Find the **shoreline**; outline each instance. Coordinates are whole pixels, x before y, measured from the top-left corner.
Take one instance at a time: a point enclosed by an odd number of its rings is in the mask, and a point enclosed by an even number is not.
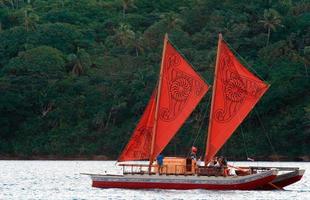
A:
[[[49,155],[31,156],[14,156],[4,155],[0,155],[0,160],[81,160],[85,161],[90,160],[106,161],[115,160],[104,155],[100,155],[78,156],[65,156]]]
[[[71,156],[67,156],[47,155],[43,155],[37,156],[39,155],[31,156],[20,156],[4,155],[0,155],[0,160],[58,160],[60,161],[73,160],[79,161],[77,160],[86,161],[113,161],[117,160],[115,158],[111,158],[107,156],[103,155],[87,155]],[[302,156],[291,158],[284,156],[276,156],[272,155],[268,157],[262,157],[264,156],[254,158],[255,161],[261,161],[288,162],[309,162],[310,160],[310,156]],[[229,158],[229,160],[236,161],[247,161],[247,160],[232,157],[233,158]]]

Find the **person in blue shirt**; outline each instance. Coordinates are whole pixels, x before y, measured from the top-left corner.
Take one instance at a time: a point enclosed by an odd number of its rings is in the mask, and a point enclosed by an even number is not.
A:
[[[158,168],[158,173],[161,174],[162,173],[163,163],[164,156],[161,154],[159,154],[156,159],[157,160]]]

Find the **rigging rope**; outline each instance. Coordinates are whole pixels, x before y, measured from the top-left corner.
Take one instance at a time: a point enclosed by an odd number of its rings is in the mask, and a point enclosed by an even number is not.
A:
[[[203,126],[204,120],[206,117],[207,112],[209,109],[211,98],[212,95],[209,95],[209,97],[207,101],[207,105],[205,111],[203,115],[200,119],[199,121],[201,121],[201,123],[198,130],[197,134],[192,144],[192,146],[196,146],[195,145],[198,139],[202,134],[200,134]],[[187,156],[189,156],[191,152],[191,151],[190,149]]]
[[[170,43],[178,52],[187,63],[189,63],[192,68],[205,83],[210,86],[210,84],[205,80],[203,76],[199,75],[201,74],[196,72],[199,70],[195,69],[195,68],[193,64],[189,61],[179,49],[179,48],[176,47],[173,42],[169,39],[168,40]]]
[[[251,65],[235,50],[228,42],[223,39],[225,42],[234,53],[236,55],[240,58],[242,62],[244,62],[247,67],[257,76],[266,83],[269,84],[265,79],[261,77]],[[270,145],[273,153],[277,156],[278,155],[275,150],[274,146],[272,145],[271,140],[262,122],[262,121],[259,116],[256,110],[254,109],[260,124],[261,124],[262,128],[263,128],[263,132],[264,132]],[[247,157],[249,159],[247,149],[245,141],[244,141],[244,145]],[[242,127],[240,124],[241,129],[241,133],[242,133],[243,140],[245,140],[245,138],[243,132]]]
[[[242,61],[243,63],[244,61],[245,65],[253,71],[254,74],[255,72],[255,76],[256,75],[262,80],[267,83],[269,83],[259,75],[253,67],[251,67],[251,66],[238,52],[227,42],[223,39],[225,42],[230,48]]]
[[[276,157],[277,161],[278,160],[278,156],[277,152],[276,152],[274,147],[271,142],[270,135],[269,137],[267,130],[266,132],[265,126],[264,126],[262,121],[257,111],[254,109],[256,115],[258,120],[261,125],[263,129],[263,133],[264,132],[271,147],[273,153]]]
[[[247,146],[245,140],[244,132],[243,131],[242,125],[240,123],[240,128],[243,140],[244,149],[246,154],[247,160],[249,157],[247,149]]]

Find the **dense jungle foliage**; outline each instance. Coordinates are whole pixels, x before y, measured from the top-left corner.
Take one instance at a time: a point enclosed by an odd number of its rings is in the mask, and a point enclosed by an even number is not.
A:
[[[164,33],[169,33],[170,39],[192,64],[195,69],[211,84],[213,79],[218,33],[221,32],[242,63],[269,83],[271,87],[233,136],[222,149],[220,153],[231,159],[244,159],[248,157],[267,159],[271,156],[292,159],[309,157],[310,153],[310,6],[309,0],[223,0],[219,1],[207,0],[138,0],[0,0],[0,155],[22,157],[55,155],[60,157],[103,155],[115,160],[131,135],[135,126],[145,107],[158,78]],[[165,150],[164,155],[186,155],[193,142],[199,149],[199,154],[202,154],[208,125],[208,112],[211,94],[210,90],[179,132]]]

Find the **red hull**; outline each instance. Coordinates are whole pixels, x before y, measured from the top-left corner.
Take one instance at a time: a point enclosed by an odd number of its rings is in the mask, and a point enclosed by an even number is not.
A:
[[[292,177],[288,179],[284,179],[284,180],[272,183],[272,186],[271,184],[267,184],[263,186],[260,188],[258,189],[265,190],[271,190],[282,189],[287,186],[299,181],[302,177],[302,175],[298,175],[293,177]]]
[[[181,190],[192,189],[197,189],[220,190],[249,190],[256,189],[258,186],[266,184],[274,179],[275,179],[276,175],[272,175],[256,180],[245,183],[235,184],[206,184],[184,183],[165,183],[155,182],[157,183],[151,182],[121,182],[99,181],[93,181],[92,185],[93,187],[104,188],[114,188],[137,189],[177,189]]]
[[[258,188],[258,189],[263,190],[273,190],[282,189],[287,186],[299,181],[302,177],[304,174],[305,170],[299,169],[295,169],[295,170],[291,172],[278,175],[272,182],[264,185]]]

